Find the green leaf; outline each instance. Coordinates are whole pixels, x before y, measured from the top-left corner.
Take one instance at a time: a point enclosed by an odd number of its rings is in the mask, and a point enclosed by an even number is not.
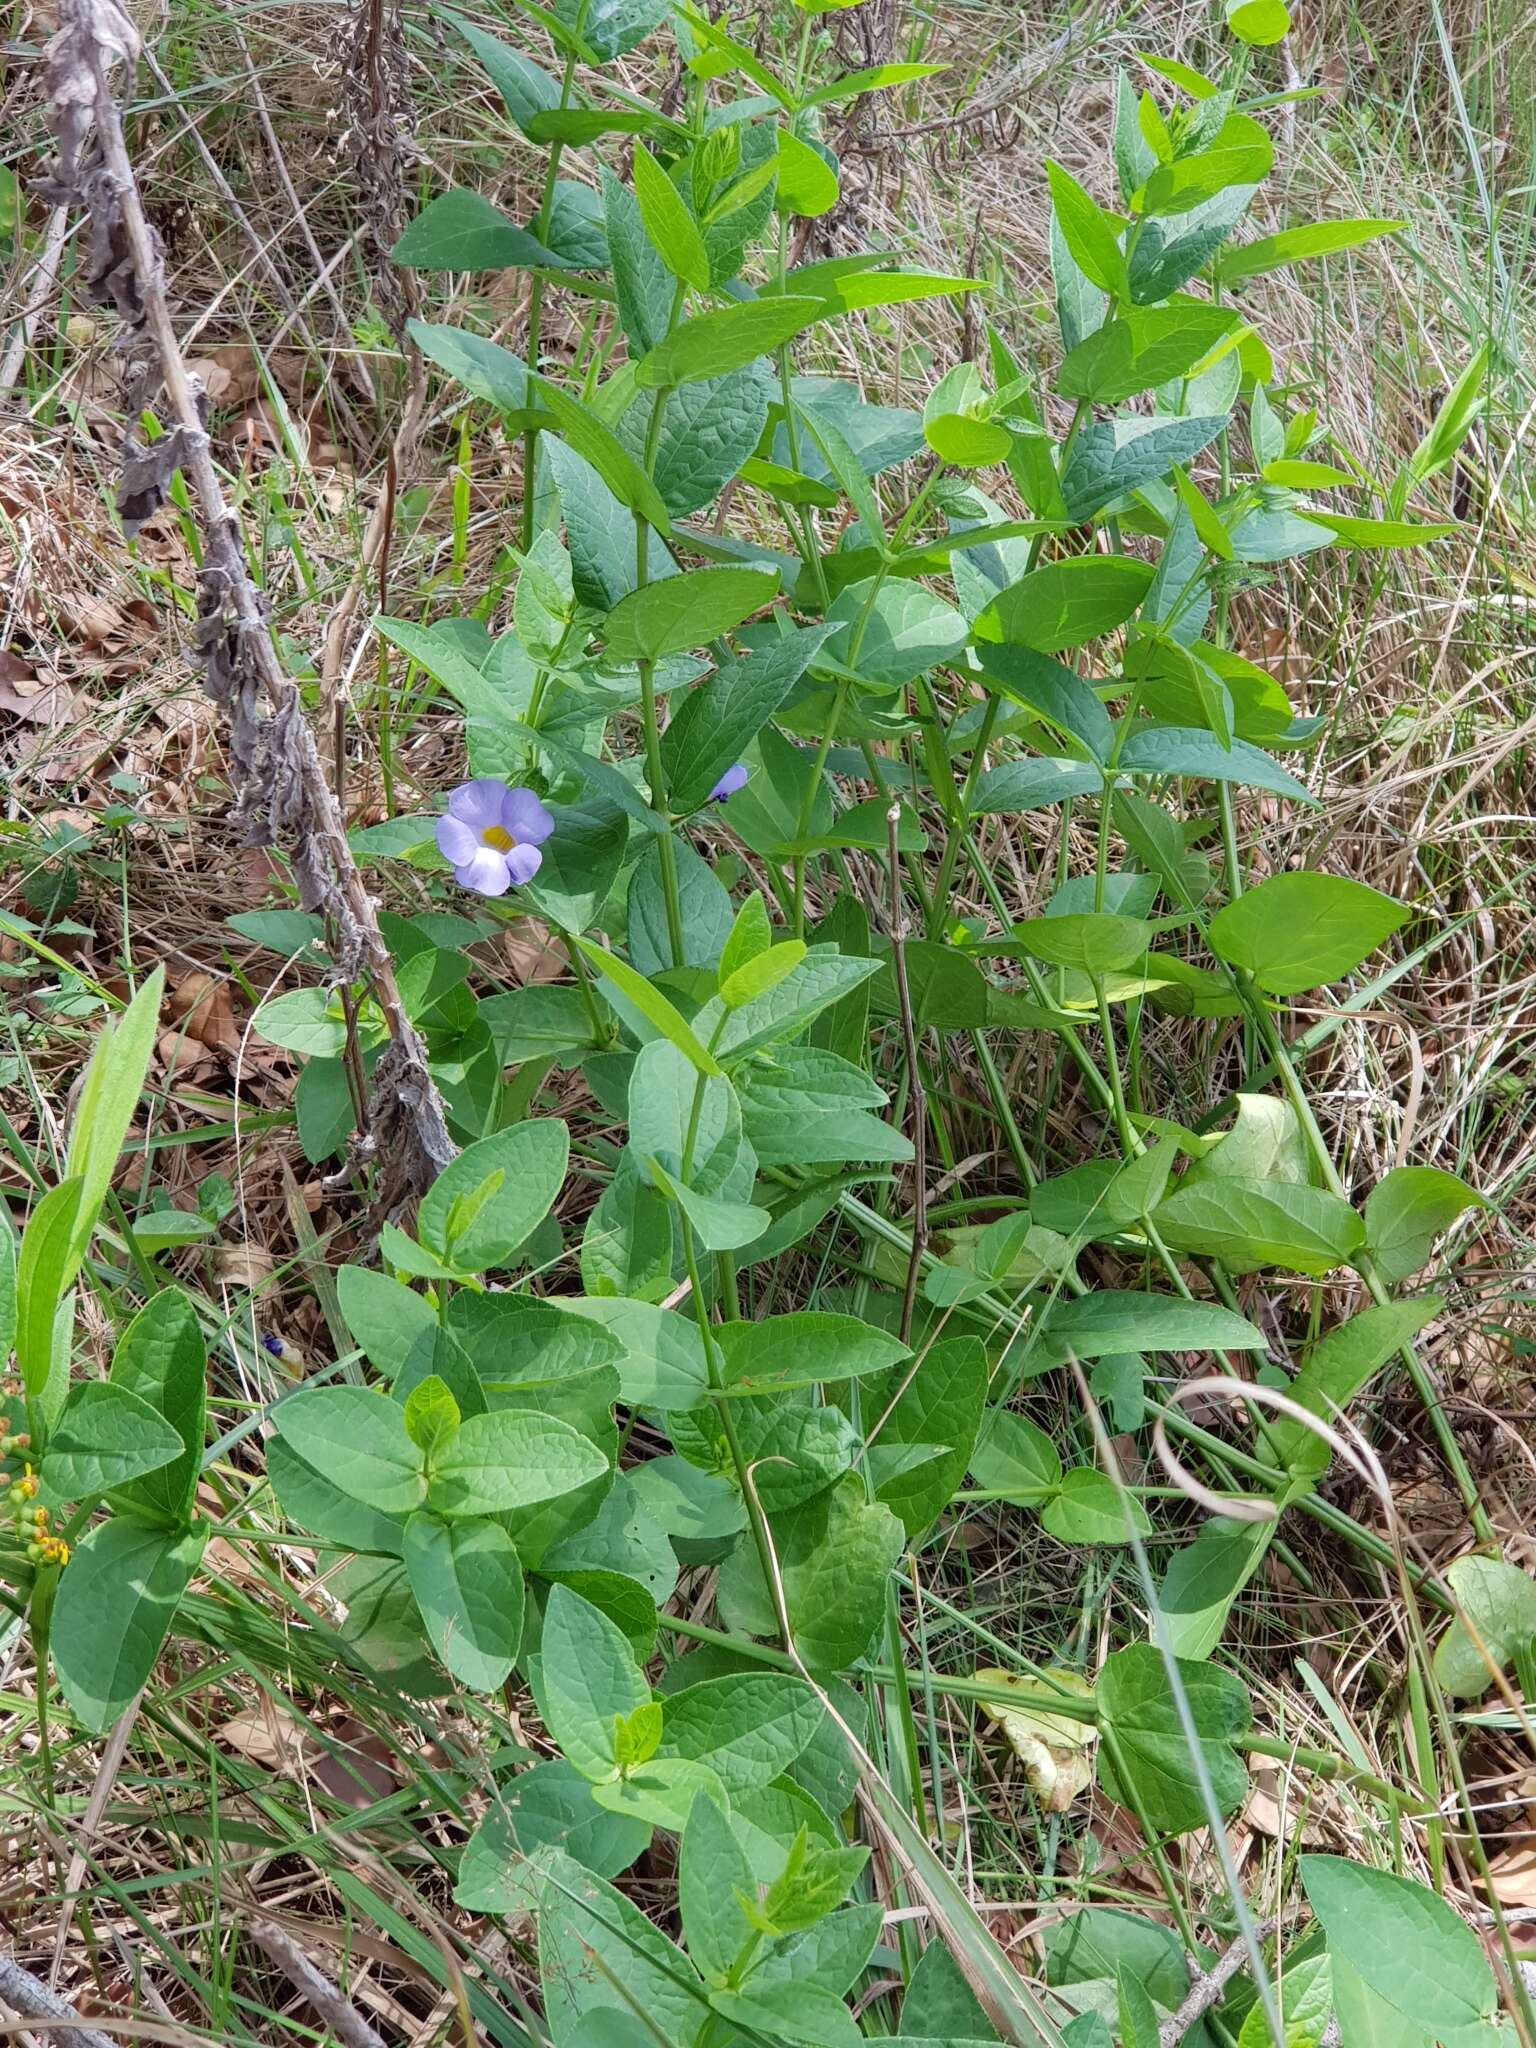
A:
[[[1131,1530],[1145,1537],[1152,1528],[1141,1505],[1106,1474],[1090,1467],[1075,1467],[1064,1474],[1059,1488],[1041,1509],[1041,1523],[1048,1533],[1066,1544],[1125,1543]]]
[[[882,1392],[884,1398],[870,1403],[870,1409],[884,1419],[876,1443],[888,1446],[943,1446],[941,1455],[881,1481],[875,1497],[900,1517],[909,1540],[930,1526],[944,1509],[966,1472],[981,1421],[990,1374],[985,1346],[974,1336],[940,1338],[926,1347],[915,1369],[896,1366]]]
[[[1046,807],[1078,795],[1101,792],[1104,782],[1098,767],[1049,756],[1002,763],[979,777],[970,808],[972,816],[1009,815]]]
[[[389,253],[392,261],[407,269],[477,271],[510,269],[566,268],[571,266],[532,234],[516,225],[476,191],[455,187],[435,198],[409,222]]]
[[[706,567],[642,587],[620,601],[609,614],[603,628],[610,657],[651,663],[669,654],[696,648],[736,627],[771,600],[778,589],[777,573],[732,567]]]
[[[589,1781],[565,1761],[544,1761],[520,1771],[497,1797],[461,1854],[454,1901],[469,1911],[507,1913],[530,1910],[536,1902],[537,1865],[529,1862],[544,1848],[557,1848],[586,1869],[602,1877],[615,1877],[628,1868],[649,1844],[650,1826],[605,1812],[594,1804]]]
[[[576,934],[572,939],[624,1003],[631,1006],[647,1024],[681,1051],[700,1074],[717,1075],[723,1070],[668,999],[643,976],[616,954]]]
[[[678,1869],[678,1903],[689,1954],[710,1982],[723,1982],[752,1937],[753,1929],[739,1901],[741,1897],[756,1898],[756,1889],[748,1862],[725,1813],[712,1798],[703,1792],[696,1797],[684,1829]]]
[[[399,1558],[403,1549],[404,1521],[361,1503],[344,1493],[332,1480],[303,1460],[284,1437],[274,1435],[265,1446],[267,1475],[272,1492],[290,1526],[341,1550]]]
[[[431,1302],[385,1273],[347,1264],[336,1275],[337,1297],[347,1329],[377,1371],[390,1380],[395,1379],[414,1352],[424,1345],[429,1351],[439,1323]]]
[[[1372,1191],[1365,1204],[1366,1244],[1379,1276],[1390,1286],[1406,1279],[1428,1263],[1437,1238],[1467,1209],[1488,1207],[1484,1198],[1456,1175],[1436,1168],[1403,1166],[1390,1170]]]
[[[1062,1480],[1061,1460],[1050,1437],[1035,1424],[1007,1409],[992,1413],[970,1455],[969,1468],[979,1488],[1022,1506],[1037,1506],[1056,1491]]]
[[[339,1059],[348,1046],[345,1013],[330,992],[316,987],[290,991],[260,1004],[252,1021],[257,1034],[269,1043],[298,1053],[306,1059],[320,1058]],[[372,1037],[377,1041],[377,1027]]]
[[[595,2037],[577,2031],[584,2016],[602,2013],[626,2021],[643,2012],[649,2038],[681,2043],[694,2040],[707,2016],[706,1994],[691,1964],[630,1899],[556,1850],[545,1850],[539,1864],[538,1956],[546,2024],[555,2048],[580,2048]]]
[[[468,1417],[449,1446],[433,1462],[427,1501],[437,1514],[458,1517],[498,1514],[558,1498],[603,1475],[610,1462],[597,1446],[562,1419],[528,1409],[505,1409]]]
[[[746,962],[722,979],[719,992],[721,1001],[731,1010],[742,1008],[770,992],[794,970],[805,957],[807,949],[804,941],[786,940],[774,945],[767,951]]]
[[[461,35],[480,60],[503,99],[510,117],[526,136],[530,133],[530,122],[541,112],[559,107],[561,96],[558,82],[520,52],[444,8],[441,16]]]
[[[901,2027],[906,2040],[983,2041],[995,2038],[995,2032],[948,1946],[941,1940],[932,1940],[924,1947],[908,1980],[901,2007]]]
[[[909,1355],[907,1346],[887,1332],[849,1315],[807,1310],[722,1325],[714,1334],[724,1363],[724,1382],[731,1391],[744,1394],[773,1393],[852,1378],[887,1368]]]
[[[1261,989],[1277,997],[1297,994],[1346,975],[1407,922],[1412,910],[1364,884],[1316,871],[1294,871],[1273,876],[1222,908],[1210,922],[1210,942],[1220,959],[1251,974]]]
[[[705,1767],[681,1760],[655,1760],[627,1767],[621,1777],[593,1785],[592,1797],[602,1808],[671,1830],[681,1831],[696,1800],[701,1796],[723,1805],[725,1796]]]
[[[1057,373],[1057,388],[1063,395],[1109,405],[1186,375],[1230,332],[1237,319],[1231,309],[1193,301],[1179,304],[1139,308],[1106,323],[1066,355]]]
[[[1203,415],[1184,418],[1128,418],[1094,422],[1084,427],[1075,439],[1060,480],[1068,517],[1084,522],[1116,500],[1150,482],[1162,479],[1173,465],[1187,463],[1215,438],[1227,422],[1225,415]],[[1123,557],[1076,558],[1103,563]]]
[[[1282,41],[1290,29],[1290,15],[1282,0],[1226,0],[1226,25],[1240,41],[1252,46],[1266,47]]]
[[[734,1251],[749,1245],[762,1235],[771,1220],[769,1211],[740,1200],[702,1193],[669,1174],[659,1162],[652,1157],[646,1161],[653,1180],[679,1207],[704,1249],[712,1251]]]
[[[1035,918],[1014,926],[1014,935],[1029,953],[1052,964],[1098,977],[1132,966],[1144,959],[1152,940],[1152,928],[1140,919],[1104,912],[1091,912]]]
[[[632,192],[603,163],[599,167],[607,239],[620,323],[634,353],[640,356],[661,342],[667,333],[673,294],[668,271],[646,235],[639,207]]]
[[[466,1148],[434,1181],[422,1200],[417,1225],[422,1243],[464,1273],[477,1273],[502,1265],[549,1212],[563,1184],[568,1161],[569,1134],[563,1121],[545,1116],[511,1126]]]
[[[1099,1291],[1071,1301],[1059,1301],[1052,1307],[1030,1350],[1033,1367],[1041,1371],[1074,1355],[1083,1360],[1127,1352],[1177,1350],[1221,1351],[1226,1350],[1263,1351],[1267,1348],[1263,1334],[1243,1316],[1215,1304],[1186,1301],[1177,1296],[1124,1292]]]
[[[1260,750],[1237,738],[1225,746],[1214,734],[1195,728],[1159,728],[1134,731],[1121,751],[1119,767],[1129,774],[1188,776],[1235,783],[1272,792],[1315,807],[1318,803],[1304,785]]]
[[[851,1476],[774,1522],[776,1546],[795,1645],[809,1667],[832,1672],[849,1666],[865,1652],[885,1613],[887,1579],[905,1548],[902,1525],[887,1507],[866,1500],[863,1479]],[[777,1619],[751,1545],[740,1547],[722,1568],[719,1600],[730,1624],[767,1637],[777,1633]]]
[[[1420,1885],[1372,1867],[1331,1856],[1305,1854],[1299,1866],[1305,1892],[1327,1936],[1331,1955],[1351,1968],[1379,1998],[1437,2037],[1471,2025],[1493,2013],[1498,1999],[1492,1972],[1478,1937],[1444,1900]]]
[[[1146,1991],[1135,1979],[1122,1971],[1117,1975],[1116,1988],[1121,2048],[1159,2048],[1160,2035],[1157,2011]]]
[[[117,1021],[103,1026],[82,1082],[62,1179],[82,1181],[75,1225],[74,1265],[68,1267],[58,1289],[61,1296],[79,1267],[119,1160],[128,1128],[138,1107],[156,1034],[165,972],[157,965]]]
[[[772,929],[761,891],[754,889],[744,900],[736,914],[718,960],[718,979],[722,982],[767,951],[772,943]]]
[[[1462,529],[1457,521],[1429,522],[1353,517],[1311,507],[1307,515],[1308,519],[1328,532],[1345,545],[1365,549],[1399,549],[1415,547],[1456,534]]]
[[[542,864],[534,880],[525,886],[528,900],[552,924],[563,931],[576,932],[594,922],[608,898],[623,865],[628,838],[627,814],[642,806],[625,784],[626,803],[619,804],[607,785],[590,776],[589,785],[579,798],[561,804],[558,828],[542,846]],[[656,826],[655,814],[646,810],[647,830]]]
[[[670,1695],[666,1700],[662,1739],[658,1753],[662,1757],[676,1757],[706,1765],[732,1797],[776,1781],[802,1753],[823,1724],[824,1709],[813,1691],[801,1679],[759,1672],[740,1672],[698,1682]]]
[[[574,31],[599,62],[606,63],[637,46],[671,13],[671,0],[553,0],[553,16],[570,31]]]
[[[1059,165],[1047,159],[1046,169],[1054,213],[1067,247],[1079,270],[1095,285],[1108,293],[1123,295],[1127,288],[1126,268],[1117,227],[1073,176]]]
[[[431,1514],[415,1513],[404,1526],[404,1559],[411,1587],[432,1644],[447,1670],[464,1684],[479,1692],[497,1692],[512,1670],[523,1631],[524,1579],[516,1551],[505,1530],[493,1521],[446,1522]]]
[[[791,631],[725,666],[676,706],[661,745],[673,808],[681,813],[704,804],[715,784],[784,703],[827,638],[829,627],[817,626]]]
[[[673,517],[680,518],[711,503],[752,456],[767,420],[772,387],[762,370],[754,363],[721,378],[681,385],[666,398],[662,426],[653,451],[650,472]],[[639,460],[643,458],[656,404],[665,402],[655,393],[642,392],[616,423],[617,437]]]
[[[872,579],[854,584],[840,592],[826,615],[836,629],[823,650],[823,658],[852,671],[868,686],[892,690],[956,656],[970,635],[964,616],[953,606],[913,580],[887,579],[877,589]]]
[[[435,1372],[425,1375],[412,1386],[403,1403],[407,1433],[422,1451],[429,1463],[437,1452],[447,1444],[459,1428],[462,1418],[460,1406],[446,1380]]]
[[[1193,1766],[1179,1710],[1161,1654],[1150,1644],[1136,1644],[1111,1654],[1104,1663],[1095,1692],[1101,1735],[1099,1777],[1107,1793],[1124,1804],[1135,1798],[1153,1827],[1178,1835],[1205,1826],[1209,1818]],[[1247,1794],[1247,1773],[1235,1747],[1251,1723],[1251,1708],[1247,1691],[1237,1677],[1215,1665],[1180,1661],[1177,1668],[1205,1768],[1220,1813],[1229,1814]]]
[[[1136,200],[1140,211],[1149,215],[1183,214],[1231,189],[1252,186],[1267,176],[1273,164],[1273,143],[1266,129],[1249,115],[1230,113],[1208,147],[1154,170]]]
[[[93,1733],[103,1733],[126,1710],[150,1676],[180,1599],[201,1559],[208,1529],[163,1530],[125,1516],[97,1524],[82,1540],[61,1577],[51,1623],[51,1648],[61,1688],[75,1715]]]
[[[1406,223],[1391,219],[1363,218],[1318,223],[1281,231],[1251,243],[1225,251],[1217,261],[1217,273],[1224,285],[1232,284],[1311,258],[1331,254],[1361,245],[1385,235],[1401,232]]]
[[[179,1524],[186,1519],[195,1497],[203,1450],[206,1406],[206,1347],[195,1309],[181,1290],[169,1287],[151,1299],[119,1339],[113,1356],[109,1385],[146,1404],[176,1434],[177,1446],[171,1457],[126,1483],[114,1482],[114,1504],[159,1521]]]
[[[740,1109],[731,1083],[722,1076],[699,1077],[676,1049],[660,1039],[643,1048],[632,1070],[629,1094],[631,1151],[638,1158],[655,1157],[673,1178],[682,1177],[684,1156],[689,1158],[688,1184],[701,1193],[740,1197],[750,1190],[754,1164],[743,1144]]]
[[[1286,1390],[1292,1400],[1330,1424],[1375,1373],[1403,1348],[1445,1305],[1438,1297],[1427,1297],[1420,1300],[1379,1305],[1361,1312],[1326,1334],[1308,1353],[1301,1369]],[[1279,1456],[1299,1475],[1315,1476],[1325,1469],[1331,1453],[1325,1441],[1302,1424],[1276,1417],[1267,1426]]]
[[[1213,1516],[1202,1525],[1194,1541],[1173,1553],[1157,1596],[1172,1650],[1178,1658],[1197,1663],[1209,1657],[1221,1638],[1231,1605],[1263,1559],[1274,1530],[1271,1522],[1239,1522]]]
[[[426,1487],[423,1454],[407,1433],[402,1407],[380,1391],[354,1386],[303,1388],[279,1401],[270,1412],[273,1425],[299,1457],[350,1498],[388,1514],[407,1514],[422,1504]]]
[[[552,1058],[593,1049],[593,1028],[578,988],[567,985],[528,984],[480,1003],[480,1016],[492,1031],[498,1066],[515,1066],[527,1061]]]
[[[716,379],[745,366],[779,347],[826,314],[825,302],[815,298],[774,296],[738,302],[683,322],[644,356],[635,369],[636,382],[641,389],[668,389],[690,382]]]
[[[1069,558],[1037,567],[1002,592],[977,617],[974,630],[978,643],[1007,642],[1048,654],[1085,644],[1119,627],[1140,606],[1155,573],[1152,565],[1124,555],[1094,555]],[[984,643],[979,651],[984,664],[988,656]]]
[[[1434,1672],[1440,1686],[1454,1698],[1480,1699],[1500,1672],[1536,1641],[1536,1585],[1526,1573],[1502,1559],[1472,1553],[1449,1564],[1446,1574],[1460,1611],[1434,1652]]]
[[[697,225],[673,183],[643,144],[637,144],[633,153],[634,190],[647,238],[672,274],[698,292],[708,291],[711,281],[709,258]]]
[[[779,133],[776,186],[776,204],[779,211],[805,218],[814,218],[826,213],[838,202],[840,187],[837,170],[820,151],[788,129]]]
[[[577,400],[557,384],[538,378],[530,378],[530,392],[535,392],[554,417],[554,430],[593,468],[614,497],[665,536],[671,527],[665,501],[642,467],[601,420],[593,404]],[[418,323],[410,323],[413,334]]]
[[[567,1759],[592,1780],[611,1778],[617,1769],[616,1726],[651,1701],[651,1691],[623,1634],[603,1612],[567,1587],[558,1584],[550,1590],[540,1642],[539,1702],[544,1721]]]
[[[1161,1237],[1172,1249],[1219,1258],[1236,1274],[1272,1265],[1304,1274],[1322,1275],[1351,1260],[1365,1242],[1365,1224],[1346,1201],[1326,1191],[1277,1180],[1264,1181],[1225,1176],[1179,1184],[1154,1212],[1153,1220]]]
[[[782,1981],[760,1982],[750,1977],[741,1990],[712,1992],[711,2005],[731,2024],[770,2034],[773,2038],[808,2048],[861,2048],[864,2037],[841,1998],[813,1983]]]
[[[98,1381],[74,1386],[49,1437],[42,1465],[42,1483],[62,1500],[85,1501],[169,1465],[183,1454],[182,1440],[174,1427],[146,1400],[122,1386]]]

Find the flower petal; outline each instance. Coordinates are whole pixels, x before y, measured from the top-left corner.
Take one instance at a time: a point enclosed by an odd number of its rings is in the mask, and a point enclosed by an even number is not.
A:
[[[477,778],[455,788],[449,795],[447,806],[449,815],[464,822],[478,835],[488,827],[500,824],[503,804],[508,793],[506,784],[495,778]]]
[[[470,825],[460,818],[449,815],[439,819],[436,824],[435,839],[438,850],[449,863],[456,868],[465,865],[472,859],[480,844],[478,835]]]
[[[748,778],[748,771],[744,763],[736,763],[724,772],[710,792],[708,800],[723,802],[746,785]]]
[[[532,879],[542,865],[542,854],[539,846],[521,842],[501,856],[513,883],[520,885]]]
[[[549,837],[554,828],[554,818],[533,791],[523,787],[508,789],[502,804],[500,822],[519,844],[538,846]]]
[[[482,846],[477,849],[470,860],[455,869],[455,880],[463,887],[489,897],[506,894],[512,882],[507,856],[492,848]]]

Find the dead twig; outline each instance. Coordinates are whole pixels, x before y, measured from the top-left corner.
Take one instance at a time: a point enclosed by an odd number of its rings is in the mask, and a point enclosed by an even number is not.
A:
[[[386,2048],[381,2036],[317,1967],[291,1937],[273,1922],[252,1910],[245,1923],[250,1936],[322,2018],[343,2048]]]
[[[130,534],[163,503],[178,467],[190,483],[204,537],[194,636],[208,694],[228,715],[230,749],[240,790],[236,816],[250,845],[282,845],[289,854],[302,906],[325,917],[337,983],[369,978],[391,1040],[376,1068],[359,1158],[380,1161],[379,1209],[388,1212],[420,1192],[455,1155],[423,1043],[404,1010],[373,902],[364,888],[295,687],[282,670],[269,631],[266,604],[247,571],[238,522],[226,503],[211,453],[199,392],[182,359],[166,299],[158,238],[145,215],[109,80],[113,65],[135,63],[139,35],[114,0],[66,0],[46,64],[51,118],[60,149],[42,191],[55,205],[84,206],[89,219],[89,252],[82,277],[94,299],[115,304],[126,329],[122,345],[138,389],[157,371],[175,426],[148,449],[127,435],[118,505]]]
[[[95,2029],[64,1999],[12,1958],[0,1955],[0,1999],[25,2021],[57,2021],[69,2026],[68,2040],[77,2048],[118,2048],[118,2044],[105,2034]]]

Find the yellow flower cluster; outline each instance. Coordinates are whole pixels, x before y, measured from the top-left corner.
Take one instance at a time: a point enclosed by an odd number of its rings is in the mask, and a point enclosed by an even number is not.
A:
[[[51,1529],[49,1511],[43,1504],[33,1505],[40,1485],[27,1462],[21,1479],[0,1471],[0,1533],[9,1534],[24,1550],[30,1563],[64,1565],[70,1554],[66,1541]],[[30,1436],[23,1432],[0,1437],[0,1455],[23,1458],[30,1447]]]

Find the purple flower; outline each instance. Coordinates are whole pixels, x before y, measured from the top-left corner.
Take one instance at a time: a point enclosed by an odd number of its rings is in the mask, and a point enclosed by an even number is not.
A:
[[[541,846],[554,830],[554,819],[534,793],[525,787],[513,788],[494,778],[478,778],[455,788],[448,798],[447,813],[437,824],[435,836],[438,849],[449,862],[459,885],[486,896],[499,896],[532,879],[542,864]]]
[[[744,764],[738,763],[730,767],[711,789],[707,800],[711,802],[724,802],[732,795],[744,787],[748,780],[748,770]]]

